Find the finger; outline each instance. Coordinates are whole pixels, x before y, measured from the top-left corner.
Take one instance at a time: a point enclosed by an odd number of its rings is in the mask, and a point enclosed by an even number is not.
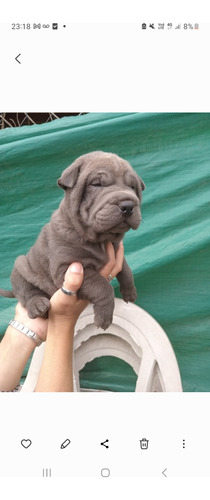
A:
[[[108,259],[108,261],[103,267],[100,271],[100,275],[106,278],[108,277],[115,265],[115,253],[113,245],[110,241],[109,243],[108,241],[106,249],[109,261]]]
[[[106,249],[109,260],[109,262],[108,262],[110,266],[113,266],[115,263],[115,252],[113,244],[109,241],[107,244],[107,245]]]
[[[62,320],[66,319],[75,322],[78,318],[81,313],[88,304],[88,302],[77,298],[77,294],[73,295],[69,295],[63,292],[61,287],[53,295],[50,300],[51,304],[49,317],[60,318],[62,315]],[[83,266],[79,262],[75,262],[70,265],[65,274],[64,279],[63,287],[68,291],[77,292],[81,286],[83,282],[84,274]]]
[[[123,241],[120,241],[119,246],[116,252],[116,261],[115,268],[117,272],[117,274],[121,271],[122,271],[123,262],[124,258],[124,248]]]
[[[65,274],[64,278],[64,282],[63,284],[66,289],[71,291],[74,292],[78,290],[81,286],[83,281],[84,276],[84,272],[82,264],[79,262],[75,262],[70,265]]]
[[[116,252],[115,261],[115,265],[111,272],[111,274],[114,278],[119,272],[121,272],[123,266],[124,254],[124,248],[123,241],[120,241],[119,246]]]

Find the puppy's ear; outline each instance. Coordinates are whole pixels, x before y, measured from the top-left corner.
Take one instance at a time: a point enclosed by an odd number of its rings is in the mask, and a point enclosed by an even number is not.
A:
[[[146,189],[146,185],[145,184],[141,178],[139,178],[140,180],[141,187],[142,191]]]
[[[81,166],[81,162],[78,162],[76,159],[76,161],[72,163],[72,165],[65,169],[60,177],[57,182],[58,186],[65,190],[69,188],[73,188],[77,181],[80,171]]]

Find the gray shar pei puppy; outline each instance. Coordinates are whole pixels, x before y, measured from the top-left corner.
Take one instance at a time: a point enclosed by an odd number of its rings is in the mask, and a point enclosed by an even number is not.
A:
[[[9,297],[16,297],[27,310],[30,317],[47,316],[50,305],[50,298],[56,290],[62,286],[64,275],[71,262],[80,261],[84,268],[84,281],[77,295],[82,299],[86,299],[94,305],[95,325],[106,330],[112,321],[114,305],[114,291],[109,281],[100,275],[99,271],[107,261],[106,244],[110,240],[116,250],[125,232],[131,229],[137,229],[141,220],[140,205],[144,183],[131,167],[129,163],[115,154],[97,151],[80,156],[72,165],[64,170],[58,182],[59,186],[64,189],[65,195],[58,208],[52,215],[50,222],[43,227],[37,240],[26,255],[22,255],[17,258],[11,275],[12,291],[8,292],[0,289],[0,294]],[[136,298],[136,291],[131,270],[124,258],[122,270],[117,276],[120,286],[120,291],[124,300],[134,302]]]

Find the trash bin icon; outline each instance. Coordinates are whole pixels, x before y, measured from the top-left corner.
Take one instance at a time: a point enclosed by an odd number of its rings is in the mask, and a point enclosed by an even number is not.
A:
[[[142,450],[147,449],[148,449],[148,446],[149,440],[148,440],[145,438],[144,438],[140,440],[140,447]]]

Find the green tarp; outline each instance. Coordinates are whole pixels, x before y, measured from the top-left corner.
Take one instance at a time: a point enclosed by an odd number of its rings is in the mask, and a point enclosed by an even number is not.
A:
[[[137,114],[91,113],[90,114],[65,118],[46,124],[7,129],[0,132],[0,231],[1,235],[0,256],[0,287],[10,289],[10,273],[16,256],[26,252],[35,240],[42,226],[48,221],[53,210],[57,207],[64,193],[55,184],[62,170],[80,155],[93,150],[101,150],[115,152],[129,161],[146,184],[142,208],[143,221],[138,230],[127,233],[125,239],[125,254],[133,271],[138,292],[137,303],[154,317],[167,333],[175,352],[180,370],[184,391],[210,391],[210,179],[210,114],[191,113],[163,114]],[[135,375],[129,367],[113,358],[95,361],[84,369],[81,375],[82,386],[102,387],[111,390],[134,391]],[[0,326],[2,335],[9,321],[14,315],[15,300],[0,298]],[[120,296],[117,286],[115,295]]]

